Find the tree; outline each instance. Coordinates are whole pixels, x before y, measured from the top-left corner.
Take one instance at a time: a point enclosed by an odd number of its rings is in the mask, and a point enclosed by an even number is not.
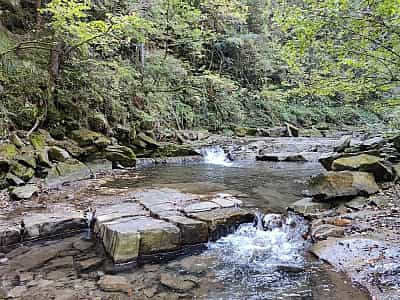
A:
[[[370,95],[380,94],[390,91],[400,83],[400,0],[362,0],[358,1],[350,0],[305,0],[301,1],[289,0],[279,0],[279,10],[275,10],[275,20],[283,34],[281,41],[283,48],[282,54],[290,68],[292,77],[288,85],[294,88],[293,92],[302,96],[308,96],[315,95],[319,96],[340,97],[344,95],[350,95],[355,99],[364,99]]]

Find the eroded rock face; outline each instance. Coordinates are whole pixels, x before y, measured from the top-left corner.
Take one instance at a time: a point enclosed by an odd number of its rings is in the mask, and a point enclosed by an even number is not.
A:
[[[370,195],[376,193],[379,189],[376,183],[373,175],[365,172],[354,172],[346,171],[336,172],[330,171],[325,174],[321,174],[312,178],[309,183],[309,187],[310,195],[321,200],[328,200],[343,197],[363,195]]]

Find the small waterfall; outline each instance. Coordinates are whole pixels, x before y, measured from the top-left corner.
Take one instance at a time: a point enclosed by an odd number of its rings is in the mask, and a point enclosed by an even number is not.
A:
[[[228,166],[232,164],[231,163],[227,155],[224,150],[220,147],[209,147],[207,148],[203,148],[201,151],[204,157],[204,161],[209,164],[213,164],[220,165]]]
[[[84,216],[84,218],[87,224],[86,239],[90,240],[92,231],[91,230],[94,224],[94,223],[96,216],[96,210],[90,207],[85,211]]]
[[[264,215],[261,211],[257,210],[255,213],[255,215],[254,224],[257,230],[264,230],[264,224],[263,226],[264,220],[263,222],[264,216]]]

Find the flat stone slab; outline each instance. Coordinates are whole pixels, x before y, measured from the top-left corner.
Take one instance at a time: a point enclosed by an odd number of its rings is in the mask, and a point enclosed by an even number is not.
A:
[[[164,219],[174,224],[179,227],[181,233],[182,245],[191,245],[196,244],[203,243],[208,241],[208,228],[207,223],[190,218],[183,216],[169,216]]]
[[[189,214],[199,212],[209,211],[215,209],[219,208],[221,207],[217,204],[213,202],[209,201],[203,201],[205,202],[200,202],[191,204],[183,208],[184,213]]]
[[[146,189],[137,191],[130,194],[130,195],[146,208],[150,208],[151,206],[159,204],[172,203],[176,204],[178,206],[182,206],[186,204],[191,203],[199,199],[199,196],[192,194],[187,193],[183,193],[174,189],[164,188],[159,189]]]

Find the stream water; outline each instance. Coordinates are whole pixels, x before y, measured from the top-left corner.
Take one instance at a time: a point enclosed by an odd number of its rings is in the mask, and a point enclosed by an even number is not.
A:
[[[173,270],[180,274],[195,274],[200,276],[199,286],[193,293],[195,299],[233,300],[238,299],[268,299],[363,300],[368,299],[364,293],[354,287],[337,273],[311,256],[307,251],[309,244],[303,237],[306,227],[304,221],[295,216],[290,216],[283,222],[289,225],[265,231],[253,224],[242,224],[236,232],[207,245],[207,251],[181,258],[161,266],[162,270]],[[205,163],[193,164],[182,166],[160,166],[141,170],[142,179],[138,182],[134,182],[128,178],[107,183],[111,187],[165,186],[178,187],[188,192],[205,193],[210,189],[227,189],[240,197],[246,207],[257,210],[262,217],[265,213],[283,213],[289,204],[299,199],[307,177],[320,171],[320,166],[315,163],[277,163],[246,161],[229,161],[221,149],[212,149],[205,154]]]

